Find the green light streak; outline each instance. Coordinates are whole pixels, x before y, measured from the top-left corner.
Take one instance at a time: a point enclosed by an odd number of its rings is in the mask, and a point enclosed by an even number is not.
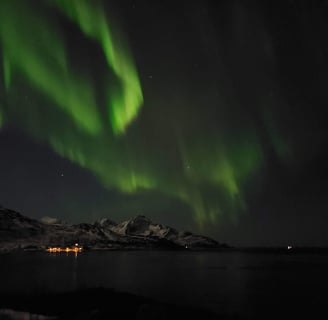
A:
[[[47,14],[48,6],[32,8],[27,1],[14,0],[0,2],[0,37],[3,53],[3,72],[4,82],[10,107],[9,112],[10,117],[38,140],[47,141],[57,153],[94,173],[106,187],[114,188],[127,193],[137,192],[137,190],[154,188],[156,184],[152,177],[142,170],[134,168],[137,164],[122,160],[130,158],[125,151],[115,145],[114,137],[104,128],[106,124],[101,121],[102,113],[96,102],[96,91],[92,82],[74,71],[70,64],[64,39],[55,21]],[[82,32],[98,42],[103,49],[109,68],[120,79],[121,89],[114,83],[111,90],[107,90],[105,97],[111,102],[110,111],[110,121],[114,133],[124,133],[129,123],[136,117],[143,101],[141,87],[133,61],[124,43],[123,37],[116,39],[110,31],[106,18],[100,7],[95,7],[89,1],[56,1],[56,4],[80,27]],[[22,101],[14,94],[17,76],[23,76],[29,86],[42,93],[44,97],[38,103],[36,99],[28,110],[18,108]],[[0,112],[1,125],[3,116]]]
[[[94,93],[87,80],[74,75],[69,68],[67,59],[65,55],[65,47],[52,22],[42,15],[42,11],[37,12],[30,7],[27,1],[1,1],[0,6],[0,36],[5,59],[4,58],[5,82],[7,89],[9,89],[10,79],[10,71],[9,64],[18,73],[23,75],[29,83],[42,92],[72,117],[81,130],[84,130],[92,134],[96,134],[102,130],[101,122],[98,113]]]
[[[286,140],[285,138],[284,140],[280,134],[278,134],[278,131],[273,129],[269,128],[269,135],[276,154],[279,158],[280,160],[285,161],[289,160],[291,156],[291,149],[289,145]]]
[[[155,178],[145,169],[143,170],[133,168],[133,164],[129,163],[127,155],[122,154],[122,150],[104,149],[100,147],[104,142],[105,137],[94,139],[89,136],[82,141],[78,138],[77,140],[68,138],[60,140],[56,137],[50,140],[50,143],[56,152],[62,156],[88,169],[109,189],[113,189],[113,188],[125,193],[135,193],[142,190],[149,190],[157,188]]]
[[[11,72],[10,63],[4,54],[3,60],[3,64],[4,80],[5,89],[8,90],[9,90],[10,85],[11,81]]]
[[[0,107],[0,129],[1,129],[4,123],[3,115]]]
[[[208,222],[217,222],[222,215],[232,215],[245,205],[244,197],[245,186],[262,165],[264,160],[261,142],[253,129],[254,125],[251,121],[242,122],[241,134],[231,136],[218,126],[215,136],[206,132],[208,127],[196,124],[195,131],[189,132],[181,122],[181,132],[177,137],[166,131],[163,140],[142,144],[154,133],[147,127],[137,132],[134,126],[127,130],[130,123],[135,120],[143,102],[142,92],[135,65],[121,35],[114,33],[102,8],[92,1],[78,0],[39,1],[37,9],[31,6],[27,0],[0,1],[0,38],[3,55],[3,76],[7,99],[5,113],[0,107],[0,128],[5,120],[17,126],[39,141],[48,143],[56,153],[91,172],[106,188],[128,194],[142,194],[147,191],[154,191],[187,204],[193,211],[195,219],[201,227]],[[98,86],[82,72],[87,68],[81,64],[74,68],[70,59],[75,54],[69,51],[65,44],[65,36],[50,12],[50,8],[75,27],[74,32],[80,32],[87,47],[91,42],[103,50],[106,79],[113,79],[103,86]],[[16,92],[22,92],[27,89],[31,98],[30,105]],[[221,108],[227,113],[222,102]],[[168,128],[172,128],[172,123],[168,123]]]
[[[54,0],[54,3],[62,9],[67,15],[71,19],[80,26],[81,30],[89,37],[99,42],[102,47],[109,66],[121,82],[121,92],[115,92],[115,90],[109,88],[108,93],[108,97],[109,117],[114,133],[119,134],[124,133],[128,124],[136,117],[143,102],[143,97],[141,87],[133,60],[127,48],[124,44],[123,37],[116,39],[114,35],[111,31],[102,7],[86,0]]]
[[[187,181],[186,185],[192,185],[193,189],[183,187],[179,194],[181,199],[187,203],[191,204],[194,209],[197,222],[202,225],[207,221],[216,221],[223,212],[230,212],[232,217],[236,208],[245,209],[244,193],[243,191],[246,184],[262,165],[264,160],[261,145],[255,133],[250,130],[247,133],[247,139],[241,136],[234,141],[223,141],[218,137],[204,143],[204,139],[194,140],[186,144],[184,137],[179,136],[179,144],[184,174]]]
[[[266,126],[267,133],[270,139],[270,141],[278,158],[282,161],[287,161],[291,159],[292,155],[292,149],[290,145],[288,143],[286,137],[285,137],[281,134],[281,130],[278,129],[277,121],[274,117],[271,109],[273,109],[274,108],[269,108],[265,107],[267,108],[263,108],[262,116]]]

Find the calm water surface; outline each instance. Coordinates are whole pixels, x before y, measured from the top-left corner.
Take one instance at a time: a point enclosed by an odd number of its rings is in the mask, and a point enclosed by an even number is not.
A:
[[[58,254],[31,252],[0,255],[0,292],[22,292],[63,291],[81,288],[96,287],[105,287],[154,298],[166,302],[201,306],[220,313],[250,315],[260,312],[295,310],[307,312],[316,311],[324,312],[328,303],[328,255],[312,254],[285,254],[233,252],[178,252],[156,251],[129,251],[125,252],[86,252],[78,255],[62,253]]]

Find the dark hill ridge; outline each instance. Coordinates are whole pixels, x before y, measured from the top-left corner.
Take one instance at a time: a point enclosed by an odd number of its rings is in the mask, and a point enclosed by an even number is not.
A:
[[[190,232],[181,232],[171,227],[158,224],[153,222],[145,216],[137,216],[119,224],[106,218],[101,219],[93,223],[83,223],[71,225],[55,223],[49,224],[24,216],[17,212],[6,208],[0,207],[0,251],[8,251],[18,249],[34,249],[39,250],[44,249],[50,246],[72,246],[77,242],[85,248],[101,250],[102,249],[131,249],[164,248],[179,249],[188,248],[192,249],[203,248],[219,248],[223,246],[209,237],[194,234]]]

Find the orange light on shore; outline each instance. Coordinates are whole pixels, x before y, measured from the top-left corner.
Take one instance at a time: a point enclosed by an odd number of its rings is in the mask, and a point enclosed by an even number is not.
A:
[[[82,247],[74,246],[76,247],[67,247],[63,248],[59,247],[50,247],[45,250],[48,252],[54,253],[61,252],[73,252],[75,253],[82,252]]]

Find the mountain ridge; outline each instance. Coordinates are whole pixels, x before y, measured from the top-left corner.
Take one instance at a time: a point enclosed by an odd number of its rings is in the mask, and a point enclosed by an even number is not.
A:
[[[13,210],[2,207],[0,207],[0,252],[10,251],[19,249],[28,250],[44,250],[48,247],[59,246],[64,247],[73,245],[77,243],[87,249],[94,250],[147,249],[208,249],[221,248],[227,246],[207,236],[197,234],[187,231],[179,231],[172,227],[153,222],[147,217],[142,215],[138,215],[128,220],[118,223],[108,218],[102,218],[92,223],[64,224],[58,223],[58,219],[48,220],[56,223],[46,223],[41,220],[33,219]]]

